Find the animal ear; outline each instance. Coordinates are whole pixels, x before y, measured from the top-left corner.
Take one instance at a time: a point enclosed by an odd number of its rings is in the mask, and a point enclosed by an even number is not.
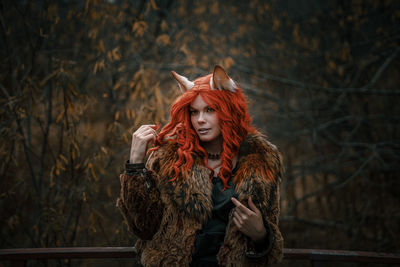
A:
[[[210,85],[212,89],[216,89],[223,90],[221,89],[232,91],[230,92],[235,92],[235,90],[239,88],[238,87],[235,81],[234,81],[230,78],[222,67],[218,65],[216,65],[214,69],[213,76],[210,80]]]
[[[174,71],[171,71],[172,74],[177,81],[180,89],[182,93],[184,93],[189,90],[194,86],[194,82],[193,82],[189,80],[185,77],[178,74]]]

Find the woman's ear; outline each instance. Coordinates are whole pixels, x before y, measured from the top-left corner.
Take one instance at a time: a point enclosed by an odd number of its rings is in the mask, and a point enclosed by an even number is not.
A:
[[[171,71],[172,74],[177,81],[180,89],[182,93],[184,93],[189,90],[194,86],[194,83],[186,78],[187,77],[182,76],[178,74],[174,71]]]
[[[238,87],[235,81],[230,78],[222,67],[218,65],[216,65],[214,69],[213,76],[210,80],[210,85],[212,89],[216,89],[223,90],[221,89],[232,91],[230,92],[235,92],[235,90],[239,88]]]

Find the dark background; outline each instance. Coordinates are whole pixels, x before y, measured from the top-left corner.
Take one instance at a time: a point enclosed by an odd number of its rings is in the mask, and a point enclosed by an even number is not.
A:
[[[129,153],[132,132],[144,123],[166,124],[170,105],[180,92],[169,71],[174,70],[192,79],[211,72],[215,64],[221,64],[241,86],[249,98],[253,121],[280,149],[284,157],[286,173],[281,192],[281,228],[287,248],[310,248],[398,252],[400,248],[400,188],[399,173],[400,151],[399,73],[400,1],[349,0],[223,1],[160,0],[142,1],[95,0],[79,1],[21,1],[1,0],[0,5],[0,135],[0,248],[79,246],[132,246],[136,237],[129,234],[115,203],[120,188],[118,176]],[[86,261],[59,261],[57,265],[91,265]],[[112,263],[121,266],[128,263],[121,260]]]

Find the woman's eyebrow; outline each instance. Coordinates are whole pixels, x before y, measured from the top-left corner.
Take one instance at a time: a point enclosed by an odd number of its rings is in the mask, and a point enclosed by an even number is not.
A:
[[[192,110],[197,110],[195,107],[189,106],[189,109]],[[206,106],[202,108],[199,109],[203,109],[203,110],[211,107],[207,105],[208,106]]]

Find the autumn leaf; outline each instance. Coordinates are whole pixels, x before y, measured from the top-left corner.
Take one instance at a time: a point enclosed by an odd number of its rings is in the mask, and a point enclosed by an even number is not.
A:
[[[234,58],[228,57],[226,58],[225,58],[223,62],[223,66],[228,69],[234,65],[235,63],[233,59]]]
[[[165,46],[170,44],[170,38],[167,34],[163,34],[159,36],[158,36],[156,40],[157,44],[162,45],[164,45]]]
[[[135,21],[132,27],[132,32],[136,33],[135,34],[135,36],[142,37],[146,31],[148,27],[148,24],[144,21]]]

